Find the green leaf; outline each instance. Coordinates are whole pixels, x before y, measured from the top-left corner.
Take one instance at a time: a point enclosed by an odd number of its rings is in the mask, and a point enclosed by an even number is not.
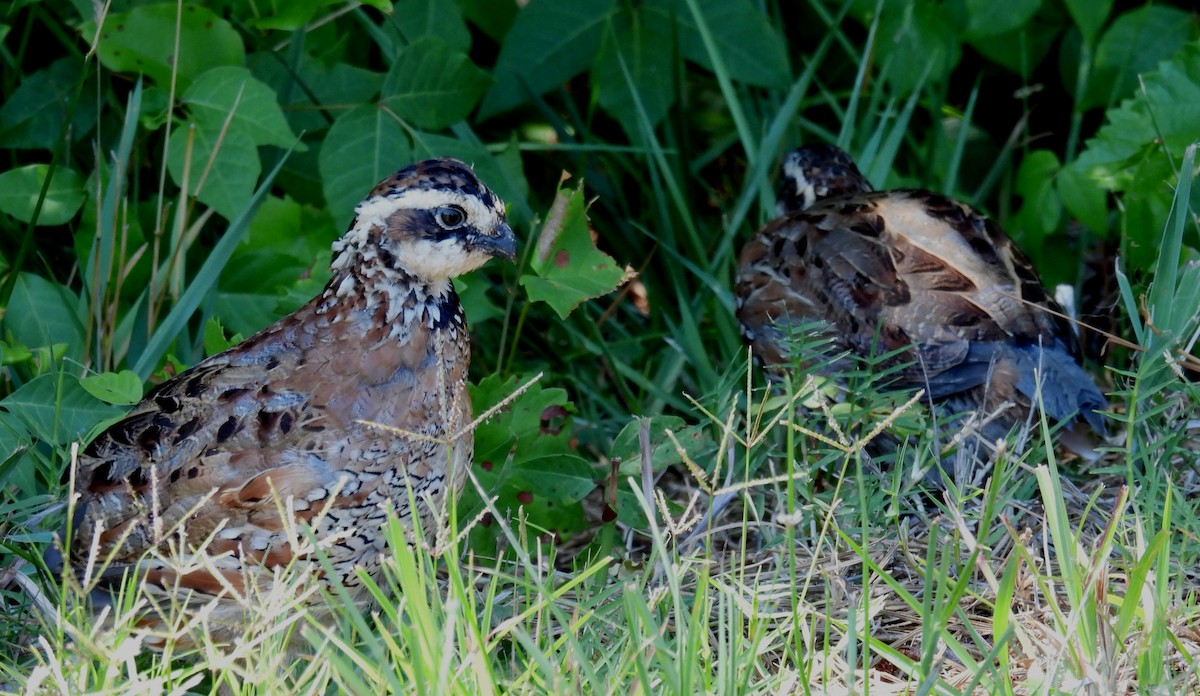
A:
[[[1108,218],[1108,209],[1105,192],[1096,182],[1085,175],[1080,169],[1069,167],[1060,170],[1055,179],[1056,188],[1067,211],[1091,231],[1102,236],[1107,236],[1109,231]]]
[[[11,345],[4,341],[0,341],[0,366],[4,366],[18,364],[25,362],[33,358],[33,352],[27,347],[21,344]]]
[[[63,344],[69,345],[69,355],[75,359],[82,357],[84,345],[83,316],[79,299],[67,288],[54,282],[29,273],[21,273],[17,278],[4,320],[5,329],[16,343],[34,349]]]
[[[369,105],[349,111],[338,118],[323,141],[319,155],[319,169],[323,183],[326,201],[339,228],[344,228],[352,220],[355,207],[374,186],[387,175],[410,163],[411,149],[407,135],[395,118],[376,105]]]
[[[1117,99],[1134,94],[1138,87],[1138,78],[1140,74],[1153,70],[1158,63],[1175,55],[1191,39],[1194,23],[1190,14],[1182,10],[1160,5],[1148,5],[1121,14],[1105,32],[1096,49],[1093,71],[1085,95],[1079,99],[1076,108],[1080,110],[1109,104]]]
[[[96,424],[102,420],[120,415],[123,410],[104,403],[90,394],[80,384],[79,379],[71,375],[47,374],[38,377],[23,385],[7,397],[0,401],[0,405],[17,415],[36,437],[58,445],[65,445],[80,438]]]
[[[1000,3],[989,0],[965,0],[968,19],[965,36],[969,40],[991,37],[1012,31],[1027,24],[1040,8],[1043,0],[1012,0],[1008,2]]]
[[[575,502],[580,500],[596,487],[596,483],[592,465],[580,456],[571,454],[554,454],[526,459],[513,466],[511,474],[518,486],[523,482],[532,493],[534,498],[542,497],[559,504]]]
[[[533,0],[521,10],[503,42],[494,73],[496,81],[484,99],[478,116],[483,119],[515,107],[560,85],[581,73],[592,64],[601,40],[603,28],[615,4],[615,0],[577,0],[569,3],[556,0]]]
[[[281,290],[295,283],[308,269],[307,264],[299,262],[293,256],[270,250],[260,250],[240,253],[236,255],[236,263],[231,262],[221,275],[213,311],[232,330],[245,335],[250,335],[265,327],[280,316],[277,311],[281,297]]]
[[[42,187],[49,173],[50,167],[45,164],[34,164],[10,170],[0,175],[0,212],[8,214],[23,222],[32,221]],[[83,177],[75,171],[59,166],[55,171],[36,222],[40,226],[52,226],[65,224],[73,218],[86,198]]]
[[[1172,187],[1163,183],[1175,180],[1177,173],[1176,165],[1188,145],[1200,138],[1200,50],[1200,45],[1190,45],[1170,61],[1162,63],[1156,72],[1142,75],[1142,88],[1135,97],[1108,111],[1105,123],[1075,161],[1066,167],[1059,180],[1069,182],[1063,191],[1064,203],[1090,227],[1109,224],[1101,214],[1103,192],[1121,193],[1122,205],[1117,208],[1119,227],[1123,232],[1123,257],[1136,268],[1144,268],[1156,258],[1158,241],[1172,203]],[[1077,194],[1069,198],[1067,193],[1088,195],[1085,201]]]
[[[636,10],[622,15],[612,25],[612,31],[605,32],[595,67],[591,74],[600,104],[619,121],[631,138],[637,140],[640,135],[640,117],[634,98],[635,92],[652,128],[666,115],[675,98],[670,53],[663,48],[671,42],[670,26],[659,13],[648,10]],[[626,75],[626,69],[632,79],[632,86]]]
[[[472,469],[487,495],[498,495],[497,506],[502,512],[524,506],[532,525],[564,530],[571,526],[571,517],[561,517],[562,507],[579,500],[595,486],[591,465],[573,452],[572,438],[574,432],[569,419],[571,407],[564,389],[543,387],[536,382],[505,406],[501,411],[478,427],[475,432],[475,452]],[[479,413],[507,399],[529,380],[524,377],[512,376],[506,379],[493,375],[470,388],[474,410]],[[460,509],[460,515],[470,515],[482,508],[482,503],[469,488]]]
[[[1031,76],[1057,42],[1061,31],[1061,26],[1054,23],[1039,21],[1036,16],[1031,22],[1011,31],[1001,34],[996,34],[972,40],[970,45],[988,59],[1027,79]]]
[[[538,245],[531,261],[531,267],[536,275],[523,275],[518,282],[527,289],[530,300],[546,302],[564,319],[582,302],[611,292],[619,286],[626,273],[612,258],[597,249],[591,238],[587,222],[586,209],[582,184],[568,196],[560,190],[539,236]]]
[[[107,372],[88,376],[80,380],[80,384],[89,394],[106,403],[126,406],[135,404],[140,401],[143,395],[143,384],[136,374],[130,370],[123,370],[119,372]]]
[[[78,81],[83,79],[84,64],[77,58],[69,57],[57,60],[48,67],[22,78],[17,87],[5,100],[0,109],[0,147],[16,149],[52,149],[68,116],[68,110]],[[85,107],[96,100],[94,83],[88,81],[80,98],[80,105],[70,120],[70,139],[77,142],[91,131],[97,121],[97,109]]]
[[[1109,15],[1113,5],[1113,0],[1064,0],[1067,10],[1079,28],[1086,44],[1093,45],[1098,35]]]
[[[239,333],[227,338],[225,330],[218,317],[212,316],[205,324],[203,337],[205,356],[211,356],[223,352],[235,344],[241,342],[244,337]]]
[[[680,50],[684,57],[713,71],[717,60],[722,61],[732,79],[748,84],[785,90],[791,82],[786,47],[778,31],[772,28],[765,15],[749,0],[694,0],[696,7],[713,39],[717,56],[713,55],[705,44],[695,12],[691,8],[689,0],[653,0],[646,5],[675,18],[679,34]]]
[[[519,12],[520,6],[516,0],[455,0],[456,5],[464,17],[468,19],[489,37],[499,43],[511,28]]]
[[[937,82],[948,76],[961,57],[960,37],[952,18],[942,5],[918,2],[911,5],[911,12],[892,9],[892,5],[886,5],[881,15],[876,46],[888,81],[901,96],[907,95],[921,83],[923,77]]]
[[[296,140],[280,108],[277,95],[270,87],[254,78],[246,68],[239,66],[220,66],[199,75],[180,99],[189,105],[193,123],[213,136],[217,136],[229,121],[228,129],[242,131],[257,145],[291,146]],[[302,144],[297,149],[303,151]]]
[[[610,459],[620,462],[620,477],[641,475],[641,453],[640,434],[643,422],[647,420],[651,458],[652,471],[658,472],[683,461],[674,443],[665,433],[670,430],[693,462],[705,462],[713,447],[713,442],[704,428],[697,426],[688,427],[682,418],[671,416],[656,416],[648,418],[635,418],[621,430],[615,439],[610,450]]]
[[[459,9],[454,3],[443,0],[403,0],[395,4],[397,10],[390,21],[404,38],[405,43],[411,44],[424,37],[438,37],[454,50],[465,53],[471,49],[471,36]]]
[[[462,305],[469,324],[473,327],[491,319],[504,316],[504,310],[493,301],[488,295],[488,290],[491,285],[486,279],[468,276],[455,279],[454,286]]]
[[[0,465],[5,463],[28,448],[32,443],[27,429],[23,423],[16,415],[0,410]]]
[[[109,14],[105,20],[99,36],[97,55],[104,66],[116,72],[143,73],[161,85],[170,84],[172,70],[177,71],[177,84],[180,89],[186,89],[194,78],[217,65],[243,65],[245,56],[242,39],[228,22],[208,9],[195,5],[183,5],[180,15],[174,2],[137,7],[129,12]],[[95,33],[95,22],[89,21],[84,24],[82,35],[90,37]],[[175,54],[177,21],[179,26],[178,36],[179,54]]]
[[[1056,230],[1061,219],[1062,205],[1054,190],[1054,178],[1061,167],[1058,157],[1050,150],[1037,150],[1028,154],[1021,163],[1016,179],[1016,192],[1021,198],[1022,204],[1015,217],[1016,228],[1021,234],[1017,235],[1024,248],[1041,249],[1044,238]]]
[[[168,151],[167,165],[174,181],[182,188],[186,179],[188,193],[215,210],[227,219],[235,218],[250,199],[261,171],[260,159],[253,138],[238,129],[231,129],[223,133],[182,121],[173,131]]]
[[[294,31],[302,28],[312,20],[322,8],[336,5],[339,6],[343,4],[341,0],[270,0],[266,2],[257,2],[253,6],[261,15],[248,19],[247,24],[260,29],[272,29],[284,31]],[[390,13],[392,9],[391,3],[381,0],[364,0],[363,4],[374,7],[384,13]]]
[[[327,262],[329,257],[330,245],[339,235],[327,210],[310,205],[304,205],[288,197],[267,196],[251,221],[246,238],[233,256],[235,265],[240,253],[269,250],[288,255],[304,266],[310,265],[314,259],[320,258]]]
[[[278,95],[286,117],[294,132],[308,132],[323,131],[331,125],[334,116],[312,107],[363,104],[377,97],[385,75],[341,62],[326,63],[306,54],[301,55],[294,72],[273,52],[259,52],[248,57],[247,64],[255,77],[271,87]]]
[[[453,49],[444,41],[435,37],[422,37],[400,52],[385,79],[383,87],[384,104],[395,111],[399,116],[425,129],[439,130],[465,118],[471,111],[491,83],[491,77],[474,65],[466,55]]]
[[[502,464],[511,454],[514,462],[521,462],[531,457],[570,453],[570,439],[572,434],[565,419],[571,407],[567,399],[566,391],[560,388],[544,388],[536,382],[492,418],[478,426],[475,433],[475,459],[477,463]],[[472,404],[476,413],[480,413],[508,398],[529,380],[525,377],[511,376],[505,379],[493,374],[470,388]],[[485,471],[497,471],[494,467],[482,466]]]

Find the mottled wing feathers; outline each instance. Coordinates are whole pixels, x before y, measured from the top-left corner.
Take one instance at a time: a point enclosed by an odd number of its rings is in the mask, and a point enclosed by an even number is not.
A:
[[[818,202],[814,207],[786,215],[765,226],[743,250],[737,288],[738,316],[759,357],[770,366],[786,360],[782,324],[827,321],[838,341],[859,354],[887,352],[909,346],[895,361],[914,363],[899,375],[901,385],[926,387],[935,399],[984,384],[1000,347],[1043,344],[1077,356],[1076,344],[1064,320],[1052,313],[1061,311],[1045,293],[1027,258],[987,218],[948,198],[925,191],[903,190],[867,193]]]
[[[83,495],[78,508],[71,545],[74,556],[85,557],[98,530],[101,558],[112,557],[118,564],[134,562],[184,520],[189,538],[197,542],[216,533],[207,553],[228,552],[257,562],[288,563],[281,504],[289,502],[293,519],[308,522],[322,509],[361,505],[382,479],[363,482],[343,471],[345,461],[352,460],[380,470],[403,463],[404,438],[361,424],[359,420],[380,422],[435,438],[447,425],[449,406],[425,395],[438,393],[437,354],[428,334],[410,336],[406,346],[387,340],[388,326],[359,333],[349,321],[332,327],[333,318],[312,316],[307,306],[225,353],[210,358],[151,391],[133,411],[94,440],[81,456],[77,487]],[[442,380],[452,387],[462,380],[466,363],[450,354]],[[335,490],[342,494],[328,503]]]

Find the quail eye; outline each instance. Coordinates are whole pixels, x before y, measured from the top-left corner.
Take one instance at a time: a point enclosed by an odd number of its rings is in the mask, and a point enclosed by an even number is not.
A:
[[[466,213],[460,206],[453,205],[439,207],[435,212],[435,218],[438,224],[445,229],[450,230],[460,227],[465,223],[467,218]]]

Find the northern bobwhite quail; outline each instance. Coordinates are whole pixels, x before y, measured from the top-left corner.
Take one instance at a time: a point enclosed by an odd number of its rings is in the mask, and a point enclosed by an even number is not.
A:
[[[461,161],[435,158],[408,166],[379,183],[359,205],[349,231],[333,244],[332,277],[321,293],[301,308],[226,351],[205,360],[153,389],[127,416],[97,437],[80,456],[75,488],[78,498],[66,548],[77,570],[91,552],[110,563],[99,578],[99,593],[134,572],[151,591],[195,605],[219,598],[208,624],[218,642],[241,634],[247,617],[238,602],[221,600],[253,583],[269,586],[273,570],[298,558],[325,584],[340,583],[358,600],[367,596],[355,568],[376,574],[385,540],[381,529],[388,504],[410,528],[415,514],[428,534],[447,496],[457,494],[473,450],[471,432],[445,443],[472,420],[466,384],[470,350],[467,322],[450,278],[476,269],[494,256],[514,260],[516,243],[501,200]],[[334,576],[329,578],[315,560],[288,543],[290,521],[312,523],[317,543],[325,541]],[[189,554],[204,553],[216,574],[198,564],[187,572],[145,554],[182,538],[184,561]],[[362,421],[388,424],[399,431],[382,429]]]
[[[966,205],[936,193],[913,189],[874,192],[846,152],[831,146],[805,146],[789,154],[783,164],[777,218],[762,228],[741,252],[736,290],[737,316],[757,358],[770,368],[788,362],[787,326],[824,320],[839,349],[866,356],[903,349],[890,365],[908,364],[898,372],[895,387],[924,388],[945,415],[977,409],[993,414],[1005,401],[1014,404],[981,432],[989,441],[1001,436],[1029,413],[1041,377],[1041,400],[1047,414],[1056,421],[1080,417],[1103,435],[1105,398],[1081,366],[1078,341],[1058,304],[1048,296],[1030,262],[997,225]]]

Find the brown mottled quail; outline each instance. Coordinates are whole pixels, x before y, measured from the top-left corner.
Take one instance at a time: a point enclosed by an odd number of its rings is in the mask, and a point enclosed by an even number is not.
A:
[[[1027,416],[1037,397],[1039,374],[1043,409],[1055,421],[1079,417],[1103,434],[1105,398],[1081,366],[1078,342],[1058,304],[1048,296],[1029,260],[993,222],[964,204],[928,191],[912,189],[874,192],[846,152],[832,146],[807,146],[790,153],[783,165],[777,218],[760,230],[741,252],[736,290],[737,316],[758,360],[773,369],[788,362],[787,326],[816,321],[826,321],[837,348],[865,356],[903,349],[889,364],[900,368],[894,387],[924,388],[945,415],[978,409],[993,414],[1005,401],[1014,405],[981,432],[991,442]]]
[[[379,183],[359,205],[349,231],[333,244],[332,277],[318,297],[250,338],[155,387],[125,418],[96,437],[80,457],[74,492],[78,497],[66,549],[77,570],[91,552],[111,561],[99,578],[99,594],[135,572],[150,590],[195,605],[218,599],[208,624],[218,642],[242,634],[247,617],[241,604],[221,599],[271,582],[273,570],[294,561],[311,565],[313,575],[328,586],[338,582],[358,600],[367,596],[355,568],[376,574],[385,540],[381,528],[389,505],[411,529],[415,515],[426,533],[434,529],[446,497],[457,494],[472,453],[472,434],[459,432],[472,420],[466,385],[470,345],[466,320],[450,278],[476,269],[494,256],[515,259],[515,241],[501,200],[461,161],[437,158],[408,166]],[[317,543],[325,547],[334,573],[331,578],[308,553],[288,541],[292,522],[311,523]],[[183,538],[181,557],[203,553],[207,559],[185,572],[146,553]],[[363,421],[393,426],[388,431]]]

